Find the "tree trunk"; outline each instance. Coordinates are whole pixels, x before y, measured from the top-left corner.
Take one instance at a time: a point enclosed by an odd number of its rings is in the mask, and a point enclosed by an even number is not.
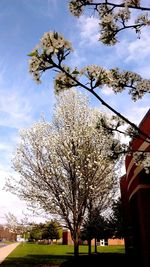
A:
[[[76,239],[74,241],[74,256],[77,257],[79,253],[79,240],[77,236]]]
[[[95,237],[95,253],[97,253],[97,239]]]
[[[89,239],[88,242],[88,254],[91,255],[91,239]]]
[[[72,231],[71,236],[74,243],[74,256],[77,257],[79,253],[79,240],[80,232],[80,228],[79,228],[76,230]]]

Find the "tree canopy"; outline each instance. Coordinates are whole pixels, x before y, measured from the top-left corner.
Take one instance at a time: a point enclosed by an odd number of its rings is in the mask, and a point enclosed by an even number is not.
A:
[[[35,224],[33,225],[31,230],[30,231],[29,239],[32,240],[37,240],[35,241],[42,240],[49,240],[53,241],[55,239],[57,240],[61,238],[62,236],[62,228],[60,224],[55,220],[51,220],[51,221],[45,223]]]
[[[62,236],[62,228],[60,224],[55,220],[50,220],[52,221],[48,222],[44,225],[44,229],[42,235],[43,239],[51,239],[53,242],[53,239],[56,239],[57,240],[61,238]]]

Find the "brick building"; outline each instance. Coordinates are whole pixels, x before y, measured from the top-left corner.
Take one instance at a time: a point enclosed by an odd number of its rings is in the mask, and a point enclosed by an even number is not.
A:
[[[0,240],[3,241],[16,241],[17,237],[16,233],[14,233],[8,229],[8,228],[1,225],[0,226]]]
[[[107,240],[99,240],[99,242],[97,242],[97,244],[102,246],[109,245],[124,245],[124,239],[109,239]],[[73,245],[73,243],[70,232],[69,230],[63,230],[63,234],[62,243],[65,245]],[[86,245],[89,243],[86,241],[80,241],[80,244],[84,244]],[[91,245],[95,246],[93,245],[95,245],[95,240],[94,239],[91,241]]]
[[[126,233],[125,241],[125,245],[127,254],[135,255],[136,258],[141,267],[150,267],[150,174],[147,174],[143,168],[143,166],[136,165],[131,154],[131,156],[126,156],[125,162],[126,168],[126,173],[121,179],[121,192],[124,211],[125,235]],[[131,143],[133,150],[146,151],[150,151],[150,143],[147,143],[146,137],[141,139],[139,138],[133,139]],[[148,135],[150,135],[150,109],[143,119],[139,126],[140,129]]]

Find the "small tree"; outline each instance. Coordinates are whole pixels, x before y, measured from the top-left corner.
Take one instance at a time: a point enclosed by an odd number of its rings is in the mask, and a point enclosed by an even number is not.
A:
[[[30,232],[30,235],[29,239],[32,240],[36,241],[41,240],[42,240],[42,236],[43,232],[44,224],[35,224],[32,228]]]
[[[57,240],[61,238],[62,236],[62,228],[58,222],[53,220],[51,221],[46,223],[44,226],[42,234],[42,238],[45,239],[49,240],[50,238],[51,242],[53,242],[53,239],[56,239]]]
[[[94,208],[96,209],[90,210],[83,226],[82,232],[81,239],[86,240],[88,240],[88,244],[89,248],[88,250],[89,256],[91,253],[91,240],[94,239],[95,239],[95,253],[97,253],[97,239],[106,239],[112,235],[108,224],[108,220],[103,216],[102,216],[100,211],[99,208]]]

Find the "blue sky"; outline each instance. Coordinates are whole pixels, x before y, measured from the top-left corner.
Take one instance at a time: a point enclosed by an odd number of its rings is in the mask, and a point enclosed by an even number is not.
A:
[[[114,47],[107,47],[98,42],[98,19],[95,17],[88,17],[86,13],[78,19],[73,17],[68,11],[67,0],[0,0],[0,34],[1,38],[0,47],[0,222],[3,221],[4,214],[10,211],[20,218],[22,212],[25,208],[25,204],[16,197],[2,190],[6,177],[14,173],[11,167],[11,159],[19,139],[19,129],[29,127],[34,122],[39,120],[41,114],[45,113],[46,118],[50,120],[53,110],[55,99],[53,91],[53,83],[54,73],[48,73],[46,74],[41,85],[36,85],[28,71],[28,59],[27,55],[36,45],[44,32],[55,30],[62,33],[67,39],[71,41],[75,50],[68,60],[68,65],[81,67],[92,64],[97,64],[101,66],[110,68],[115,67],[119,67],[126,70],[136,71],[144,77],[149,79],[150,39],[150,32],[147,28],[143,31],[141,39],[137,39],[135,34],[125,33],[121,36],[119,44]],[[134,122],[138,124],[149,108],[149,103],[150,97],[147,95],[141,100],[135,103],[131,101],[129,96],[125,93],[115,96],[111,91],[106,88],[101,93],[104,99],[108,101],[111,105]],[[100,104],[93,98],[89,96],[91,101],[91,105],[100,107]]]

